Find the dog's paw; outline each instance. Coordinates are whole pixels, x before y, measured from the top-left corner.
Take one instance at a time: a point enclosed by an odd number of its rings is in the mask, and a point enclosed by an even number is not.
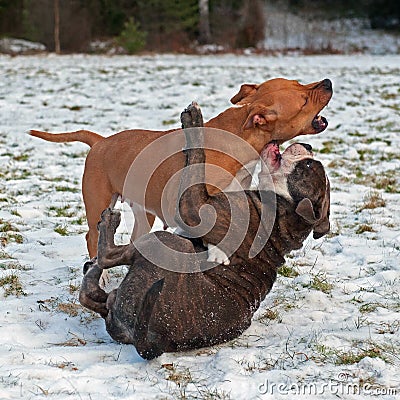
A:
[[[192,102],[181,114],[181,118],[182,128],[202,127],[203,125],[203,119],[200,107],[199,106],[196,102]]]
[[[104,210],[103,211],[101,215],[101,219],[99,223],[98,224],[98,229],[103,224],[113,229],[114,231],[119,226],[121,219],[121,215],[120,211],[108,208]]]
[[[99,283],[100,288],[104,289],[111,281],[111,279],[110,275],[107,270],[103,270],[100,278]]]
[[[87,275],[86,274],[90,268],[94,267],[97,263],[97,257],[95,257],[90,260],[86,262],[85,263],[83,267],[83,275]]]
[[[210,262],[215,262],[219,264],[228,265],[230,264],[230,261],[227,255],[221,250],[216,246],[209,244],[207,245],[208,249],[208,256],[207,261]]]

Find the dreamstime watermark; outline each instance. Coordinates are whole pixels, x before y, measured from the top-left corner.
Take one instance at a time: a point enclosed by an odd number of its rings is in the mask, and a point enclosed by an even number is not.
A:
[[[381,396],[385,395],[396,396],[400,395],[400,389],[388,387],[385,387],[370,383],[366,383],[362,384],[349,381],[349,375],[345,373],[340,373],[335,381],[333,378],[325,382],[297,383],[277,383],[266,380],[258,385],[258,391],[260,395],[307,396],[332,394],[342,396],[350,395],[371,396]]]

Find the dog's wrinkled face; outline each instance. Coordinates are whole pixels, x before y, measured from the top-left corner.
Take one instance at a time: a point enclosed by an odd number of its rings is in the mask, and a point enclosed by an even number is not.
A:
[[[259,177],[259,188],[263,190],[272,190],[277,194],[296,204],[296,212],[309,223],[313,226],[314,234],[314,238],[318,238],[329,232],[330,226],[329,222],[330,202],[330,185],[324,169],[322,165],[319,161],[313,159],[312,149],[310,145],[301,143],[295,143],[291,145],[281,154],[279,150],[279,146],[275,143],[270,143],[261,151],[261,156],[263,161]]]
[[[258,85],[254,84],[242,84],[240,92],[231,99],[232,103],[238,105],[251,104],[248,117],[242,129],[258,128],[266,133],[272,134],[272,140],[276,140],[281,143],[302,134],[316,134],[325,130],[328,124],[327,120],[318,114],[327,105],[333,95],[332,82],[328,79],[302,86],[298,81],[276,78]]]
[[[261,170],[258,176],[260,189],[273,191],[291,201],[292,197],[289,191],[287,183],[289,174],[294,170],[296,163],[301,160],[313,158],[312,147],[309,144],[295,143],[291,145],[281,154],[277,142],[271,142],[264,147],[260,154],[262,161]]]

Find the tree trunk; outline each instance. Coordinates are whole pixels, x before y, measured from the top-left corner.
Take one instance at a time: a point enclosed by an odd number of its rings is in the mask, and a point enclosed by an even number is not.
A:
[[[55,50],[56,54],[60,54],[61,53],[60,40],[60,19],[59,4],[59,0],[54,0],[54,34]]]
[[[210,25],[209,18],[209,1],[207,0],[199,0],[199,43],[202,44],[210,43],[211,41]]]

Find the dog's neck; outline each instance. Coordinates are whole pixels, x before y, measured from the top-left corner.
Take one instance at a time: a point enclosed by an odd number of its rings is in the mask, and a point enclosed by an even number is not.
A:
[[[235,106],[229,108],[210,120],[204,125],[207,127],[221,129],[231,132],[245,140],[246,140],[259,154],[267,142],[272,141],[272,137],[266,132],[257,127],[254,128],[242,129],[249,115],[249,107],[247,104],[239,107]]]
[[[282,256],[287,255],[290,251],[299,249],[302,247],[304,240],[308,237],[312,230],[312,226],[308,223],[300,216],[295,211],[296,207],[295,203],[281,196],[277,195],[276,200],[276,218],[273,231],[276,231],[280,238],[276,241],[275,246]],[[271,236],[272,239],[273,234]]]

